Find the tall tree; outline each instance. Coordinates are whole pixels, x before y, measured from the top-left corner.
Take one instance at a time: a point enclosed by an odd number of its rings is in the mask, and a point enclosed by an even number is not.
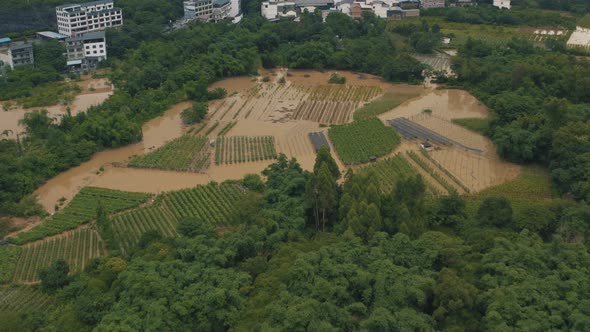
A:
[[[317,153],[313,171],[314,173],[318,173],[322,164],[325,163],[327,166],[333,178],[337,181],[341,176],[340,171],[336,162],[333,158],[328,148],[324,144]]]
[[[338,198],[337,185],[335,180],[326,163],[322,163],[318,172],[313,174],[309,180],[306,187],[306,191],[309,202],[312,207],[314,214],[316,230],[320,231],[320,221],[322,231],[325,230],[327,219],[337,206]]]

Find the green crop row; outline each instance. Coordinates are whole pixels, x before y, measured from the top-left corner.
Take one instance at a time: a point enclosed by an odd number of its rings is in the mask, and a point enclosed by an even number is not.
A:
[[[257,136],[253,137],[239,136],[225,137],[219,135],[216,141],[215,162],[217,164],[238,163],[267,160],[276,158],[277,154],[274,142],[274,137],[270,136]]]
[[[105,253],[103,243],[96,231],[88,228],[82,228],[47,240],[36,242],[26,246],[22,247],[22,252],[18,264],[14,273],[14,280],[18,282],[35,282],[39,280],[39,271],[48,267],[54,262],[61,259],[65,260],[68,264],[71,273],[76,273],[82,271],[92,258],[99,257]]]
[[[54,298],[38,290],[34,287],[28,286],[9,286],[0,288],[0,312],[14,312],[19,313],[37,311],[46,311],[54,306],[55,302]]]
[[[385,125],[378,118],[370,118],[359,120],[348,124],[332,126],[328,133],[337,153],[345,164],[367,163],[371,157],[378,157],[387,154],[397,147],[400,142],[400,138],[396,132],[390,127]]]
[[[420,167],[434,178],[448,193],[453,193],[457,190],[451,185],[434,170],[427,162],[420,158],[418,154],[413,151],[407,151],[408,156],[417,163]]]
[[[214,224],[225,224],[228,220],[233,210],[234,205],[244,194],[243,190],[236,185],[228,184],[219,185],[213,183],[203,186],[199,186],[189,189],[166,193],[164,197],[164,201],[174,215],[178,220],[188,217],[196,217],[204,222],[208,222]]]
[[[16,236],[8,239],[11,243],[18,244],[22,244],[42,239],[48,236],[55,235],[65,231],[73,229],[83,224],[95,219],[99,202],[102,204],[107,213],[112,213],[125,210],[139,205],[147,200],[152,194],[127,192],[109,189],[90,187],[84,187],[64,209],[49,217],[29,231],[20,233]]]
[[[119,246],[124,253],[129,253],[132,248],[138,243],[142,235],[148,231],[154,230],[166,237],[176,236],[177,219],[163,206],[150,206],[123,213],[118,215],[112,219],[113,225],[113,230]]]
[[[192,171],[198,171],[207,166],[207,162],[209,158],[209,154],[207,151],[207,138],[203,136],[198,136],[184,135],[147,154],[132,158],[129,164],[130,167],[145,168],[151,168],[167,170]]]

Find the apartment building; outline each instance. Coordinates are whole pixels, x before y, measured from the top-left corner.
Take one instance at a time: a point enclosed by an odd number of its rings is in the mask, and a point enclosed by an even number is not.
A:
[[[79,69],[84,70],[96,68],[99,62],[107,59],[107,51],[105,33],[103,30],[98,32],[91,32],[65,39],[67,54],[67,65],[73,70]]]
[[[34,65],[34,56],[33,45],[28,43],[21,44],[12,44],[7,47],[4,47],[0,49],[0,67],[10,67],[12,70],[16,67],[27,65]]]
[[[184,19],[188,21],[195,19],[200,19],[208,21],[219,21],[226,18],[233,18],[239,16],[241,12],[240,4],[240,0],[189,0],[183,2],[184,6]]]
[[[445,6],[445,0],[421,0],[421,6],[423,9],[438,8],[444,8]]]
[[[96,31],[102,31],[110,27],[122,26],[123,22],[122,10],[114,6],[114,0],[100,0],[97,1],[79,4],[69,4],[56,7],[57,24],[59,33],[69,36],[75,36],[89,32]]]

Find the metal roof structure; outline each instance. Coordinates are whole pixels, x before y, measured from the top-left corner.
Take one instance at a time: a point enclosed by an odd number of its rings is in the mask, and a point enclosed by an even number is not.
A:
[[[64,39],[68,37],[69,36],[65,35],[51,31],[42,31],[35,33],[38,35],[46,38],[55,39],[59,40]]]
[[[74,37],[68,38],[66,40],[67,42],[76,41],[80,41],[94,39],[104,39],[105,37],[105,32],[103,31],[98,31],[94,32],[90,32],[79,35]]]
[[[11,42],[11,38],[6,37],[4,38],[0,38],[0,44],[6,43],[10,43]]]

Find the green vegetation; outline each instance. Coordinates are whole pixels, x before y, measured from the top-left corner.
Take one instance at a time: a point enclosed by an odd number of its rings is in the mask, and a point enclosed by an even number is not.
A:
[[[218,120],[217,122],[216,122],[211,126],[207,130],[204,134],[204,136],[207,136],[216,129],[219,124]]]
[[[70,230],[90,221],[96,217],[96,210],[99,203],[102,203],[107,213],[112,213],[128,209],[137,206],[145,201],[151,196],[150,194],[126,192],[115,190],[91,187],[86,187],[81,190],[65,208],[54,215],[45,219],[40,225],[35,226],[32,230],[20,233],[15,237],[9,238],[9,241],[16,244],[21,244],[42,239],[48,236],[58,234],[66,230]]]
[[[13,276],[19,256],[21,252],[21,248],[14,246],[0,246],[0,284],[6,283],[12,280]]]
[[[19,259],[19,262],[14,273],[14,281],[19,282],[34,282],[39,280],[39,272],[59,260],[66,261],[72,273],[78,273],[82,271],[85,265],[89,264],[91,259],[97,257],[104,255],[105,251],[103,242],[95,230],[87,228],[84,228],[65,233],[62,235],[41,241],[35,242],[29,245],[22,247],[22,252]]]
[[[335,73],[332,73],[328,81],[328,83],[333,84],[345,84],[346,82],[346,77],[341,76]]]
[[[21,313],[33,311],[47,311],[53,309],[55,303],[54,298],[37,290],[36,288],[28,286],[7,286],[0,288],[0,313],[10,312],[15,313]]]
[[[215,145],[216,145],[215,154],[215,164],[228,164],[267,160],[276,158],[277,154],[274,142],[274,137],[270,136],[257,136],[253,137],[241,136],[234,136],[228,137],[222,136],[218,136]]]
[[[451,121],[456,124],[483,135],[487,135],[489,133],[492,120],[491,118],[462,118],[460,119],[452,119]]]
[[[147,154],[133,157],[129,162],[129,167],[148,168],[153,168],[167,170],[190,171],[196,172],[208,166],[210,154],[208,151],[208,141],[207,137],[203,136],[183,135]]]
[[[181,117],[183,124],[188,125],[198,123],[202,121],[205,117],[208,111],[208,104],[205,102],[194,102],[191,108],[184,109],[181,113]]]
[[[461,188],[467,193],[471,192],[471,190],[466,186],[453,174],[443,166],[431,156],[428,152],[424,150],[420,150],[421,154],[426,158],[433,164],[443,173],[452,180],[455,184]]]
[[[415,162],[425,171],[441,185],[449,194],[456,193],[456,189],[450,184],[436,171],[414,151],[407,151],[408,156]]]
[[[363,175],[373,171],[378,179],[379,187],[382,192],[391,192],[395,187],[395,185],[399,179],[415,175],[417,172],[399,152],[394,157],[379,161],[363,168],[358,171],[358,175]]]
[[[345,164],[362,163],[368,162],[371,157],[376,157],[384,155],[392,151],[400,143],[400,138],[392,128],[383,124],[379,119],[375,118],[362,119],[364,120],[355,121],[349,124],[339,125],[332,126],[329,130],[328,134],[339,156]]]
[[[590,28],[590,14],[587,14],[582,17],[578,19],[577,24],[579,26],[585,27],[586,28]]]
[[[177,220],[171,214],[165,206],[151,206],[120,214],[112,218],[113,229],[119,246],[123,253],[129,253],[137,244],[141,240],[142,235],[150,231],[155,231],[163,237],[171,237],[176,235]]]
[[[225,126],[222,129],[218,134],[218,136],[223,136],[229,132],[237,123],[237,121],[233,121],[235,122],[230,122]]]
[[[72,102],[76,94],[81,93],[81,88],[75,83],[47,83],[34,87],[31,91],[30,96],[21,97],[16,100],[18,104],[23,106],[25,108],[56,105],[56,104],[61,104],[65,105]]]
[[[382,96],[366,104],[362,107],[356,110],[354,114],[354,119],[357,120],[372,117],[389,111],[403,103],[405,101],[409,99],[417,97],[420,93],[405,93],[387,92]]]
[[[177,219],[178,220],[189,217],[196,217],[202,222],[213,224],[226,224],[229,220],[234,205],[244,194],[244,190],[233,184],[223,184],[219,185],[213,183],[203,186],[198,186],[194,188],[185,190],[177,191],[165,194],[163,200]]]

